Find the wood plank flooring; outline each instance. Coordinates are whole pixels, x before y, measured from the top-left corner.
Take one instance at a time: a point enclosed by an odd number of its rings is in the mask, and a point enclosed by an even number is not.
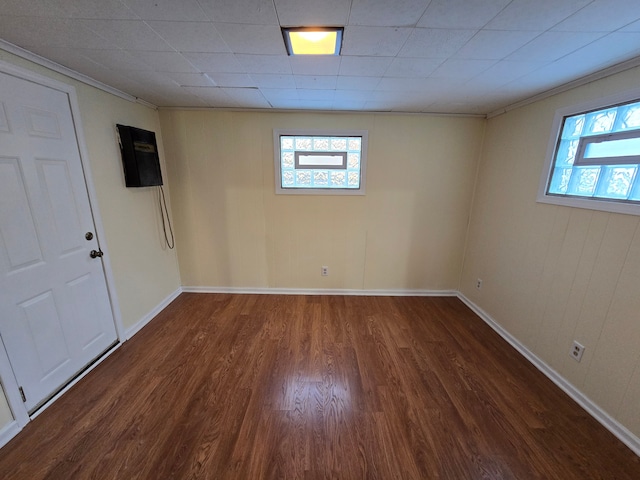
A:
[[[640,459],[572,401],[509,346],[456,298],[182,294],[141,332],[125,344],[36,419],[0,451],[0,479],[342,479],[640,479]]]

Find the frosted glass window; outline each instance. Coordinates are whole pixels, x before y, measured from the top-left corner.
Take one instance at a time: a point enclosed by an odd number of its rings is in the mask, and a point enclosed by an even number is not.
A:
[[[303,194],[331,194],[364,195],[367,136],[367,131],[320,131],[274,130],[274,147],[276,174],[276,193]]]
[[[606,105],[601,107],[563,115],[556,114],[556,123],[559,129],[552,157],[548,161],[549,169],[544,178],[544,188],[538,196],[538,201],[627,213],[640,214],[640,134],[640,101],[636,100]],[[621,203],[625,207],[617,207]]]

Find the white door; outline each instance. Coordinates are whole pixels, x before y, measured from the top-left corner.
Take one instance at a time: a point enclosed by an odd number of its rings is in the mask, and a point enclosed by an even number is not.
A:
[[[23,391],[26,409],[31,413],[95,359],[117,342],[117,337],[101,257],[91,258],[90,251],[99,251],[68,95],[60,91],[0,72],[0,335],[17,381]]]

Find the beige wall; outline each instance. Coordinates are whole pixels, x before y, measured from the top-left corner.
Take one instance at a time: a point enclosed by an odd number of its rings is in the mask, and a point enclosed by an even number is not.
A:
[[[541,204],[535,201],[555,109],[636,87],[640,79],[640,69],[635,69],[564,93],[491,119],[488,122],[471,220],[468,243],[460,290],[535,354],[636,435],[640,435],[640,281],[640,217]],[[567,354],[574,338],[587,347],[579,364]],[[477,277],[483,280],[482,290],[474,289]]]
[[[109,258],[113,272],[116,292],[125,329],[132,327],[181,285],[175,252],[164,248],[160,219],[155,189],[148,188],[136,189],[125,189],[119,150],[115,135],[115,123],[122,123],[156,131],[162,158],[162,139],[157,111],[119,98],[45,69],[0,50],[0,59],[10,63],[72,85],[76,88],[86,145],[101,217],[106,236],[106,242]],[[4,396],[0,394],[0,429],[10,421],[12,417]]]
[[[161,110],[160,115],[171,181],[182,285],[209,287],[335,289],[457,289],[469,209],[485,119],[403,115],[227,112],[183,110]],[[366,129],[369,133],[366,196],[275,195],[274,181],[273,128]],[[329,277],[322,277],[319,272],[324,264],[329,267]]]

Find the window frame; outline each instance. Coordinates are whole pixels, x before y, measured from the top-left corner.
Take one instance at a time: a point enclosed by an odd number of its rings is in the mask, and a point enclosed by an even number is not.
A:
[[[366,195],[366,172],[368,148],[368,130],[328,129],[273,129],[273,136],[274,158],[275,182],[275,193],[287,195]],[[361,137],[360,164],[360,184],[359,188],[300,188],[282,187],[281,154],[281,145],[280,136],[336,137]],[[334,169],[337,167],[323,166],[322,169]],[[310,153],[339,153],[337,152],[315,152],[311,151]],[[313,169],[312,165],[300,169]]]
[[[640,164],[640,155],[630,156],[598,157],[594,159],[585,158],[584,155],[589,144],[604,143],[610,141],[623,140],[635,138],[640,138],[640,129],[635,130],[621,131],[617,132],[592,135],[583,137],[580,137],[573,166],[587,166],[600,165],[604,166],[625,165],[625,164],[634,165]]]
[[[564,120],[568,117],[610,108],[614,108],[627,103],[632,103],[640,101],[640,88],[626,91],[577,104],[557,109],[552,124],[545,160],[540,179],[536,202],[541,203],[632,215],[640,216],[640,202],[621,199],[611,199],[591,197],[553,194],[548,193],[552,180],[552,172],[555,162],[555,158],[560,145]],[[615,161],[611,162],[607,159],[600,159],[596,163],[581,158],[582,163],[573,163],[579,166],[600,165],[605,166],[629,164],[628,161]],[[585,144],[592,143],[588,139],[628,133],[624,131],[586,136],[580,138],[579,147],[587,148]],[[576,152],[577,160],[579,152]],[[636,131],[640,136],[640,131]]]

